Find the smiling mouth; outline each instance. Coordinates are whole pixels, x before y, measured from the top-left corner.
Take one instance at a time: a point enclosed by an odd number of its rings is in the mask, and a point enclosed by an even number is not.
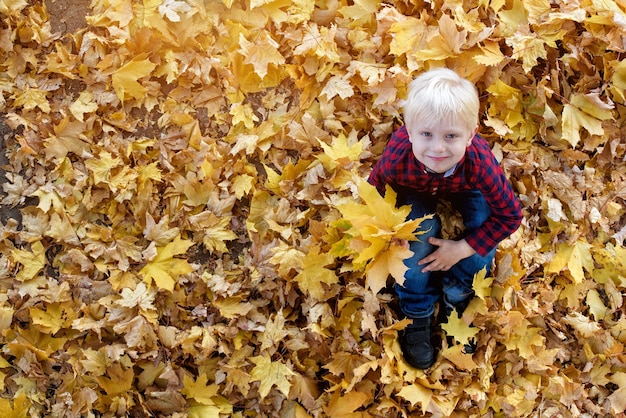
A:
[[[431,156],[429,157],[431,160],[438,161],[443,161],[447,159],[449,157],[443,156]]]

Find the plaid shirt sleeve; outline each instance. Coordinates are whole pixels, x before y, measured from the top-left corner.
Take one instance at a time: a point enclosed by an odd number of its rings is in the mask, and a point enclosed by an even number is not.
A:
[[[517,230],[521,223],[523,215],[521,205],[513,190],[511,185],[485,140],[479,138],[475,143],[476,156],[471,156],[469,171],[470,183],[483,194],[491,210],[491,214],[481,226],[468,234],[465,238],[469,245],[479,254],[483,256],[487,254],[503,240]]]
[[[380,194],[384,196],[385,190],[387,184],[394,185],[398,178],[409,176],[415,171],[413,166],[415,164],[408,135],[406,128],[402,127],[393,133],[382,154],[369,176],[368,181],[377,188]],[[409,154],[411,158],[406,158]]]

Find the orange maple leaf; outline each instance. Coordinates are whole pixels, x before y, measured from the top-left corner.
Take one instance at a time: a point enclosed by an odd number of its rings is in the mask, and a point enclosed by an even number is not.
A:
[[[336,390],[333,394],[328,404],[323,407],[325,414],[330,417],[345,418],[359,417],[362,415],[355,412],[357,409],[361,408],[370,397],[366,394],[358,391],[352,391],[342,395],[341,390]]]

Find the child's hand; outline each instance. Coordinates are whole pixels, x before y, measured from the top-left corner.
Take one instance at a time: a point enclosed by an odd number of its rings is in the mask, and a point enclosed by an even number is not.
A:
[[[429,243],[438,247],[435,251],[426,257],[419,261],[418,265],[426,265],[422,270],[422,272],[436,271],[447,271],[458,262],[463,259],[473,255],[475,251],[464,239],[459,241],[434,238],[430,237]]]

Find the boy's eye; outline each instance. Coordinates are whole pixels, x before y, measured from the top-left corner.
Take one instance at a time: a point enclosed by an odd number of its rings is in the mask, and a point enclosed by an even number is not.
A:
[[[433,135],[429,132],[422,132],[422,136],[429,137]]]

